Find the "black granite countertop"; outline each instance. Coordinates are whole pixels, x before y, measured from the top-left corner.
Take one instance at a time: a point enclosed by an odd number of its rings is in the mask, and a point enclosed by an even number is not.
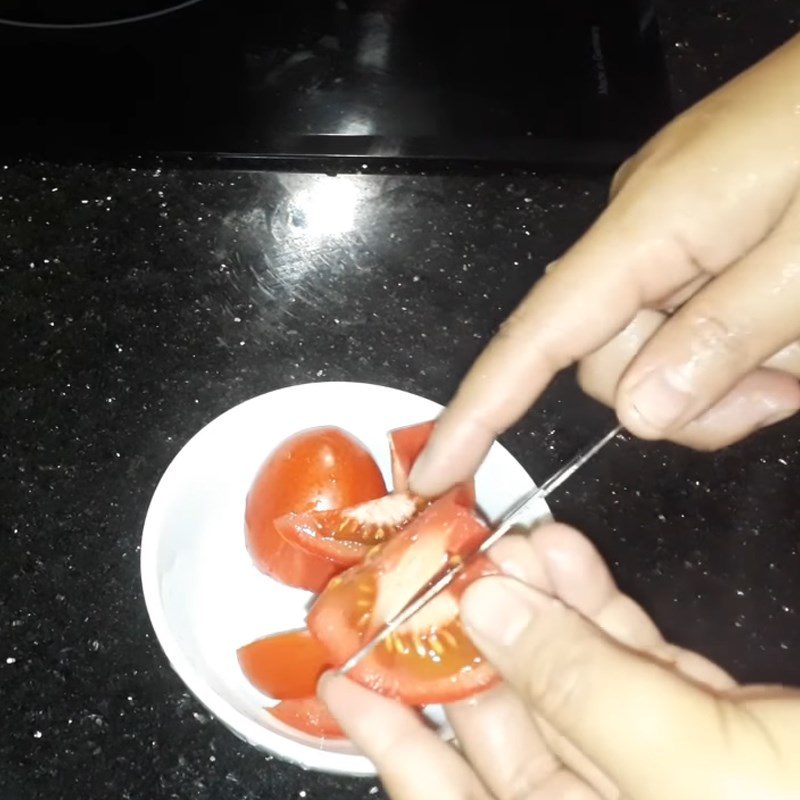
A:
[[[606,179],[556,175],[349,175],[333,179],[315,175],[59,165],[26,161],[0,165],[0,225],[2,425],[3,553],[0,565],[0,794],[4,800],[44,797],[135,798],[368,798],[382,794],[374,780],[349,780],[306,772],[251,750],[208,716],[170,669],[152,633],[142,600],[138,558],[141,524],[156,481],[184,442],[215,415],[246,398],[288,384],[322,380],[363,380],[405,388],[445,403],[473,357],[545,264],[565,249],[604,204]],[[622,443],[585,470],[553,503],[557,516],[585,527],[612,562],[621,584],[650,609],[666,634],[717,659],[742,679],[800,681],[800,510],[798,485],[800,418],[717,455],[696,454],[668,445]],[[664,30],[677,104],[688,104],[789,36],[800,24],[796,0],[664,3]],[[567,374],[504,442],[538,479],[611,419],[609,413],[583,398]],[[353,229],[320,234],[301,199],[309,185],[328,180],[359,200]]]

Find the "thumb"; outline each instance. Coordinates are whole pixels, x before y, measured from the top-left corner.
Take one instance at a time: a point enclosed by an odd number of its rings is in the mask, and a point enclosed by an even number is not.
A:
[[[475,643],[530,707],[612,779],[626,798],[654,800],[703,797],[707,800],[723,796],[723,780],[736,768],[726,748],[725,729],[736,716],[735,705],[726,713],[728,701],[704,691],[661,664],[618,643],[584,617],[557,600],[509,577],[493,577],[480,580],[468,589],[462,601],[462,619]]]

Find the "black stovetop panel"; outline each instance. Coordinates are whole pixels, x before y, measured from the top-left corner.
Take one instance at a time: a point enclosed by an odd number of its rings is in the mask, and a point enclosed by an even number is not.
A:
[[[69,30],[0,25],[0,69],[14,80],[5,81],[0,142],[6,153],[107,156],[148,153],[249,157],[326,156],[432,158],[608,165],[620,159],[665,119],[670,110],[656,24],[649,3],[539,0],[535,9],[505,0],[473,7],[454,0],[409,0],[345,2],[244,3],[204,0],[170,13],[134,23]],[[69,22],[68,12],[49,13],[42,1],[26,11],[28,21]],[[160,3],[129,1],[110,5],[120,14],[154,12]],[[100,20],[96,3],[77,3],[74,20]],[[0,17],[21,17],[20,2],[0,2]]]

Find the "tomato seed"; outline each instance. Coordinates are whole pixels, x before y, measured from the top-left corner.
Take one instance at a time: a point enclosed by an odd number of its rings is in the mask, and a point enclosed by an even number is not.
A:
[[[400,636],[396,635],[394,639],[395,649],[398,655],[406,655],[409,653],[409,649],[405,646]]]

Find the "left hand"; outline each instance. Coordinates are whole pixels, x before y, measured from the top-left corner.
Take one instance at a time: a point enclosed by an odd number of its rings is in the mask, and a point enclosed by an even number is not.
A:
[[[493,548],[492,557],[509,577],[482,578],[465,593],[461,616],[476,643],[496,666],[507,682],[446,709],[459,741],[459,750],[445,743],[409,708],[373,693],[346,678],[328,676],[320,683],[320,694],[351,739],[373,760],[393,800],[590,800],[627,798],[631,800],[774,800],[800,797],[800,693],[791,689],[739,687],[728,674],[702,656],[667,643],[643,610],[619,591],[600,556],[585,537],[564,525],[547,525],[526,537],[509,537]]]

